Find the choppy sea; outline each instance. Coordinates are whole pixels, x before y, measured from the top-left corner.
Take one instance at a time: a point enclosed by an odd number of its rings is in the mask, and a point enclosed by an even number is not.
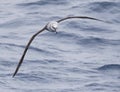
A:
[[[120,0],[0,0],[0,92],[120,92]],[[67,16],[88,16],[100,19],[111,22],[112,23],[105,23],[93,20],[81,19],[75,19],[63,22],[59,26],[57,30],[58,32],[57,34],[46,31],[42,32],[39,36],[38,35],[31,45],[17,75],[13,79],[12,76],[19,61],[26,45],[31,36],[39,30],[43,28],[47,23],[51,21],[58,20]]]

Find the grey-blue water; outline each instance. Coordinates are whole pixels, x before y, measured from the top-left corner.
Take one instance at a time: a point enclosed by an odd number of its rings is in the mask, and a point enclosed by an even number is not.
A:
[[[120,92],[120,0],[0,0],[0,92]],[[62,22],[57,30],[58,34],[53,33],[45,31],[38,36],[36,38],[31,45],[26,56],[22,65],[19,70],[17,75],[13,79],[12,76],[27,43],[31,36],[39,30],[43,28],[49,21],[58,20],[67,16],[76,16],[78,15],[82,15],[98,18],[112,23],[105,23],[97,21],[91,20],[74,19]]]

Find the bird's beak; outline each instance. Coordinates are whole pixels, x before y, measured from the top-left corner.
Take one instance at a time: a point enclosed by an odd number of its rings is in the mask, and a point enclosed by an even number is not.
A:
[[[58,29],[54,28],[54,31],[57,35],[57,30]]]

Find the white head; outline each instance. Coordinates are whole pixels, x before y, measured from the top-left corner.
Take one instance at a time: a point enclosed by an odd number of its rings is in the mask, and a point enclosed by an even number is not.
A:
[[[58,27],[58,22],[54,21],[49,22],[46,26],[46,29],[51,32],[56,32],[56,30]]]

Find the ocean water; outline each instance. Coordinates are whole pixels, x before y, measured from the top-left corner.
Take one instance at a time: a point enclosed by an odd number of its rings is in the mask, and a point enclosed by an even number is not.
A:
[[[120,0],[0,0],[0,92],[120,92]],[[13,79],[12,77],[21,56],[27,43],[31,36],[39,30],[43,28],[47,23],[51,21],[58,20],[67,16],[88,16],[93,17],[107,21],[111,23],[105,23],[93,20],[81,19],[74,19],[62,22],[57,29],[58,33],[57,34],[46,31],[42,32],[39,36],[38,35],[31,45],[17,75]]]

